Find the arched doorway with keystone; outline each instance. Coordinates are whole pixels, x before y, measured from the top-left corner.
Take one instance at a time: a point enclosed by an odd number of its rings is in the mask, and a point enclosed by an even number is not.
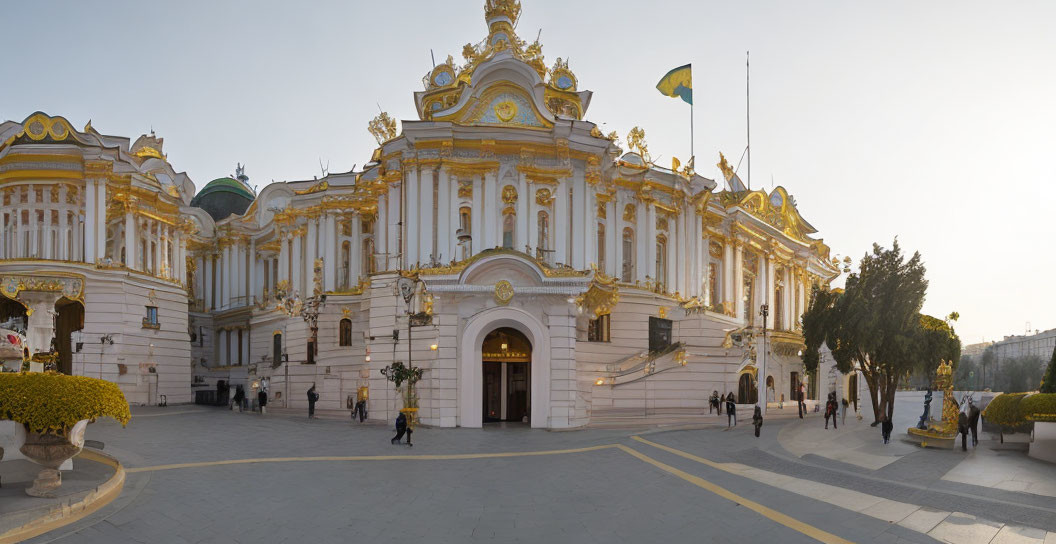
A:
[[[482,385],[482,414],[484,423],[496,423],[501,422],[530,424],[531,410],[531,375],[532,345],[526,336],[518,330],[508,327],[499,327],[486,334],[481,347]]]

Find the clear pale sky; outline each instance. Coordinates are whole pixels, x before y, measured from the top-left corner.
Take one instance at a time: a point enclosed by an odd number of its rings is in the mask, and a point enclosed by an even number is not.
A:
[[[957,330],[966,344],[1003,336],[1056,327],[1056,54],[1056,2],[675,2],[524,0],[518,34],[531,42],[541,27],[547,65],[557,57],[568,58],[581,88],[595,91],[586,118],[624,137],[634,125],[644,127],[652,156],[660,166],[689,156],[689,106],[659,94],[653,86],[668,69],[691,62],[694,70],[697,171],[721,181],[716,164],[719,150],[736,162],[745,148],[745,51],[751,50],[752,188],[784,185],[833,252],[858,258],[876,242],[889,246],[895,235],[906,250],[922,252],[930,285],[924,311],[939,317],[958,310]],[[412,95],[431,66],[430,47],[439,61],[486,36],[482,0],[368,2],[17,2],[0,9],[9,44],[0,71],[0,118],[20,121],[37,109],[64,116],[80,128],[90,119],[100,132],[134,138],[154,127],[174,168],[187,171],[199,187],[244,163],[252,184],[311,178],[319,173],[319,159],[337,173],[365,163],[376,144],[365,128],[380,106],[401,120],[416,118]]]

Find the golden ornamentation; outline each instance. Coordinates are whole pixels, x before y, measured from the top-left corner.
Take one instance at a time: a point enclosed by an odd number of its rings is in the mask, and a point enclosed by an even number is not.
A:
[[[722,193],[725,209],[739,207],[755,217],[774,227],[790,238],[799,241],[809,243],[815,242],[808,235],[818,232],[801,217],[792,199],[783,188],[778,186],[768,195],[762,190],[734,194],[727,192]],[[780,205],[775,205],[773,202],[775,194],[780,197]]]
[[[83,302],[84,286],[84,277],[76,274],[60,272],[40,272],[33,275],[10,274],[0,275],[0,293],[9,298],[16,299],[19,293],[23,291],[58,292],[68,299]]]
[[[922,446],[926,446],[926,438],[946,440],[956,440],[958,429],[959,404],[954,396],[953,388],[952,362],[942,360],[936,370],[935,389],[943,392],[942,420],[934,424],[929,424],[925,431],[914,427],[907,429],[909,434],[920,437]]]
[[[495,284],[494,297],[496,302],[501,305],[507,305],[514,296],[514,289],[511,283],[506,280],[501,280]]]
[[[397,133],[397,128],[396,121],[389,116],[386,112],[382,112],[368,123],[368,130],[374,137],[377,141],[379,146],[396,137]]]
[[[627,135],[627,144],[630,149],[636,151],[642,158],[647,160],[648,152],[647,146],[645,140],[645,133],[643,129],[635,125]]]
[[[720,151],[720,161],[716,165],[720,170],[724,176],[727,181],[731,180],[735,174],[733,168],[729,164],[727,160],[724,155]]]
[[[627,204],[624,209],[623,218],[624,220],[632,223],[636,223],[636,206],[633,204]]]
[[[461,198],[472,198],[473,190],[472,181],[458,180],[458,196]]]
[[[597,204],[597,217],[600,219],[607,219],[607,206],[605,202],[599,201]]]
[[[667,315],[667,308],[661,305],[658,309],[658,317],[662,319],[666,319]]]
[[[502,189],[501,196],[503,202],[508,205],[512,205],[516,203],[518,196],[516,188],[512,185],[507,185]]]
[[[300,195],[305,195],[312,194],[320,192],[325,191],[329,188],[328,182],[324,180],[317,183],[306,189],[300,190],[295,190],[293,194]]]
[[[347,306],[343,306],[341,309],[342,315],[345,319],[351,317],[351,308]]]
[[[548,207],[552,202],[554,197],[549,188],[542,188],[537,190],[536,195],[536,202],[541,206]]]
[[[509,100],[505,100],[498,103],[494,106],[494,110],[497,117],[504,123],[511,121],[516,115],[518,111],[517,104]]]
[[[434,297],[431,293],[423,292],[421,297],[422,305],[422,313],[432,316],[434,312]]]
[[[575,302],[576,306],[592,319],[597,319],[598,316],[610,314],[617,304],[620,297],[618,285],[616,279],[605,275],[595,269],[593,279],[585,292],[576,297]]]
[[[585,174],[585,179],[588,184],[593,185],[597,185],[601,180],[601,176],[600,159],[596,156],[591,155],[587,160],[587,166]]]

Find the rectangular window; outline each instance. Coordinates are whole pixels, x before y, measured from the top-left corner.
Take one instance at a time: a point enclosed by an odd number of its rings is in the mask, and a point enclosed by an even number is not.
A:
[[[142,326],[145,328],[160,328],[160,324],[158,320],[158,308],[153,306],[146,306],[146,313],[142,321]]]
[[[606,314],[599,317],[588,322],[588,342],[610,342],[610,315]]]
[[[239,329],[237,335],[237,357],[238,365],[243,365],[243,333],[242,329]]]
[[[659,352],[668,348],[672,342],[673,323],[671,320],[650,316],[649,321],[649,350],[652,352]]]
[[[315,341],[310,339],[307,344],[307,364],[315,364],[316,346]]]

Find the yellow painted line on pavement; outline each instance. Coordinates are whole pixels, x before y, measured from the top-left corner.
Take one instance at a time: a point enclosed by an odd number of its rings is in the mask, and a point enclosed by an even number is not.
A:
[[[206,413],[213,412],[210,410],[185,410],[181,411],[167,412],[162,413],[144,414],[132,414],[133,419],[143,418],[158,417],[177,415],[184,414],[202,413]]]
[[[631,437],[632,439],[671,453],[726,472],[733,474],[740,475],[738,472],[728,468],[723,463],[719,463],[667,446],[650,441],[636,435]]]
[[[560,450],[459,454],[394,455],[302,457],[261,458],[239,459],[163,465],[131,468],[126,468],[126,472],[130,473],[149,472],[228,465],[263,463],[308,462],[388,461],[401,460],[462,460],[540,456],[580,453],[615,448],[618,444],[606,444],[597,446]]]
[[[801,521],[768,507],[731,492],[698,476],[693,475],[654,459],[631,448],[623,445],[618,445],[619,449],[643,461],[724,498],[752,510],[769,519],[821,542],[828,544],[851,544],[848,540]],[[636,440],[693,460],[698,460],[703,463],[720,469],[729,472],[718,464],[708,460],[634,436]]]

